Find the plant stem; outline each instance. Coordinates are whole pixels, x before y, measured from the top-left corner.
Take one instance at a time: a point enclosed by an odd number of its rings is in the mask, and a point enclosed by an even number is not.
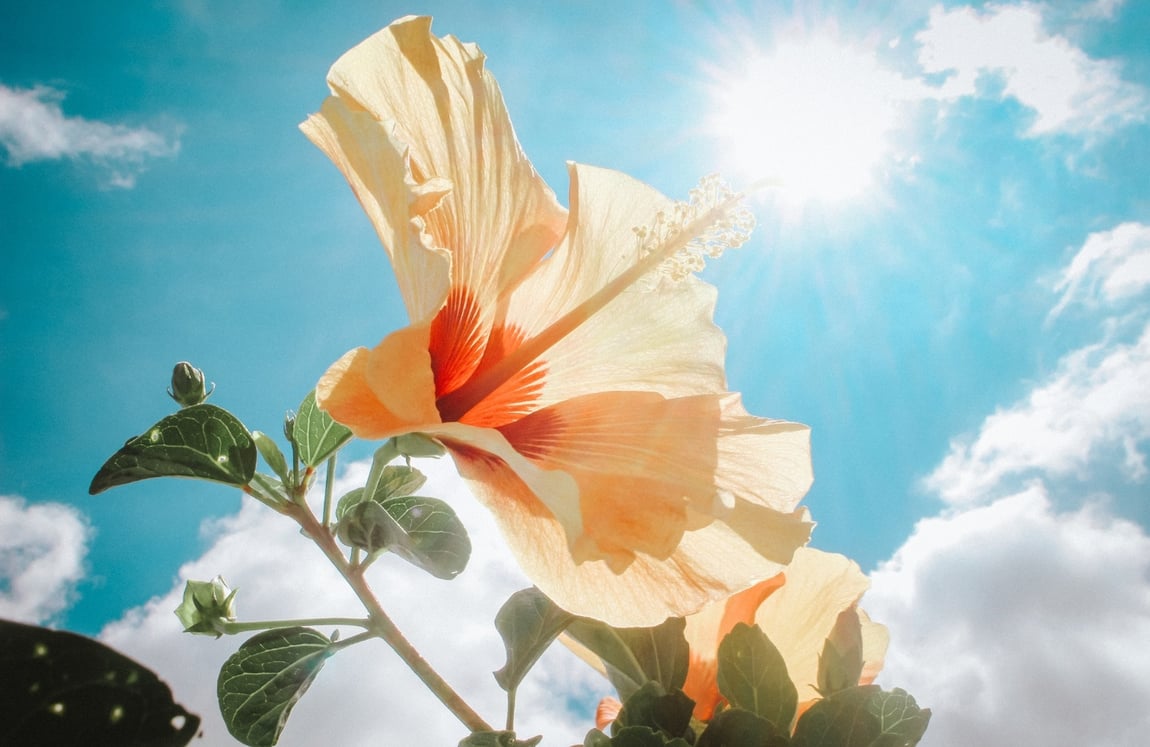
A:
[[[351,565],[336,542],[330,530],[319,523],[315,515],[305,503],[291,507],[290,515],[299,523],[305,534],[315,542],[344,578],[368,611],[371,623],[370,631],[383,639],[451,712],[472,732],[493,730],[431,666],[403,635],[387,615],[359,569]]]
[[[506,731],[514,731],[514,720],[516,700],[517,687],[513,687],[507,691],[507,706],[506,723],[505,727]]]
[[[337,456],[333,453],[327,463],[327,468],[325,480],[325,492],[323,508],[323,526],[328,528],[331,524],[331,508],[334,482],[334,478]]]
[[[216,627],[219,632],[226,634],[234,634],[252,631],[301,626],[333,625],[353,626],[368,629],[372,628],[370,619],[335,617],[322,618],[294,619],[282,620],[241,622],[219,622]]]

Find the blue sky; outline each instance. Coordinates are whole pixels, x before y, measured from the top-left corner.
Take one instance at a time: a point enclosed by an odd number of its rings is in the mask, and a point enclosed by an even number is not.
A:
[[[326,69],[344,51],[401,14],[433,14],[435,31],[479,43],[500,83],[520,140],[538,170],[565,201],[567,159],[619,169],[681,199],[701,176],[717,169],[739,187],[764,176],[784,180],[752,202],[759,224],[750,243],[708,267],[705,277],[720,288],[717,320],[728,336],[728,378],[753,413],[811,424],[816,482],[806,502],[819,523],[813,544],[854,557],[875,579],[867,607],[893,630],[888,675],[936,710],[932,744],[1063,744],[1074,717],[1050,712],[1061,691],[1022,703],[1011,719],[983,701],[994,683],[1047,688],[1066,663],[1028,646],[1038,639],[1076,652],[1070,679],[1096,677],[1110,705],[1150,695],[1150,683],[1111,652],[1150,633],[1150,510],[1145,452],[1150,436],[1150,222],[1150,9],[1136,1],[968,4],[738,3],[343,3],[337,11],[320,3],[190,1],[149,4],[7,3],[0,34],[0,398],[0,611],[112,639],[163,666],[176,623],[165,604],[192,568],[234,579],[245,559],[227,543],[262,520],[234,489],[158,480],[88,497],[90,476],[119,444],[172,410],[164,391],[173,362],[195,361],[219,387],[213,398],[252,426],[272,433],[334,358],[405,323],[384,251],[339,174],[296,128],[324,99]],[[1097,614],[1072,625],[1063,615],[1088,588]],[[995,637],[1012,614],[1043,629],[1020,638]],[[1116,726],[1098,744],[1136,744]],[[566,682],[566,662],[542,675]],[[366,458],[372,445],[356,444],[348,456]],[[1038,590],[1022,604],[1017,588]]]

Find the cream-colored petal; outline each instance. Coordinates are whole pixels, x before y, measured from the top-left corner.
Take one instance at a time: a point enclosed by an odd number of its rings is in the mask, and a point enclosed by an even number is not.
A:
[[[567,530],[515,469],[486,449],[471,449],[448,438],[443,439],[473,492],[493,513],[521,567],[539,588],[564,609],[621,627],[657,625],[667,617],[689,614],[712,600],[724,598],[782,570],[795,548],[807,540],[811,526],[804,509],[787,515],[749,504],[740,518],[755,520],[774,540],[765,557],[764,548],[751,545],[740,533],[753,534],[747,527],[736,528],[702,515],[691,515],[681,541],[670,556],[662,559],[639,553],[624,569],[616,571],[606,560],[576,561],[571,552]]]
[[[312,115],[300,128],[340,169],[369,218],[388,253],[410,318],[419,321],[432,316],[443,303],[450,285],[450,255],[423,232],[424,216],[450,189],[450,183],[440,177],[417,182],[411,173],[407,162],[407,146],[394,137],[395,122],[381,120],[339,98],[329,96],[318,114]]]
[[[788,672],[797,689],[799,703],[819,698],[816,689],[819,657],[825,642],[841,612],[856,603],[869,586],[869,581],[856,564],[844,556],[803,547],[795,553],[793,561],[785,571],[786,581],[784,587],[764,601],[757,614],[756,621],[779,650],[785,660]]]
[[[661,559],[671,555],[685,530],[697,527],[697,521],[724,520],[765,555],[787,561],[796,545],[771,535],[772,525],[763,514],[792,512],[811,482],[806,428],[795,424],[767,421],[745,415],[734,396],[706,395],[668,399],[653,392],[602,392],[565,401],[527,416],[500,429],[514,448],[544,469],[560,469],[571,475],[579,485],[584,535],[576,545],[577,559],[607,559],[617,571],[639,552]]]
[[[483,53],[473,44],[463,44],[453,37],[435,38],[430,31],[430,17],[408,17],[395,22],[344,54],[333,66],[327,79],[335,96],[381,122],[394,122],[393,139],[407,147],[408,178],[417,184],[433,178],[446,179],[453,187],[424,218],[425,229],[436,246],[452,254],[452,286],[469,288],[489,309],[502,292],[521,279],[533,263],[554,247],[566,224],[566,213],[528,161],[518,143],[495,78],[485,69]]]
[[[592,392],[616,389],[654,391],[667,396],[722,392],[725,388],[723,365],[725,338],[712,319],[716,295],[715,288],[693,277],[651,289],[644,280],[630,285],[590,316],[583,311],[593,296],[640,261],[640,254],[634,228],[652,224],[658,211],[670,209],[671,201],[650,187],[619,172],[571,163],[571,217],[564,241],[513,294],[504,324],[522,329],[527,339],[540,334],[570,313],[572,327],[542,355],[549,373],[537,403],[543,406]]]
[[[860,609],[858,612],[861,626],[862,648],[864,665],[859,684],[871,684],[884,666],[886,653],[889,645],[889,632],[886,626],[875,622],[870,619],[866,612]]]

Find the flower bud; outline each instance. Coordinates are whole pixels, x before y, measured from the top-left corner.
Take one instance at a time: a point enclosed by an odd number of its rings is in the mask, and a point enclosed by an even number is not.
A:
[[[819,662],[817,690],[825,697],[845,689],[858,685],[863,670],[862,638],[860,617],[854,605],[841,612],[825,643]]]
[[[174,366],[171,381],[171,386],[168,390],[169,395],[182,407],[187,407],[199,404],[206,400],[210,393],[205,386],[205,378],[203,372],[184,360]]]
[[[285,414],[283,425],[283,432],[290,445],[291,444],[295,444],[294,432],[296,421],[296,413],[289,409]]]
[[[220,637],[222,623],[234,622],[236,618],[234,604],[236,590],[231,590],[220,575],[210,581],[187,581],[182,602],[174,612],[184,626],[185,632]]]

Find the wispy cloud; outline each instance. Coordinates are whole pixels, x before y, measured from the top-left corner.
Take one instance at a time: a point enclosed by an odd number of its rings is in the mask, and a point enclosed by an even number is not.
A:
[[[1104,134],[1129,123],[1146,119],[1150,101],[1146,89],[1122,79],[1120,64],[1114,61],[1094,59],[1066,37],[1047,32],[1040,5],[1025,3],[1018,5],[988,5],[982,13],[969,6],[947,9],[936,7],[931,11],[928,27],[915,37],[920,46],[919,61],[925,73],[946,75],[936,94],[942,99],[995,95],[1014,98],[1036,115],[1026,134],[1036,136],[1063,133],[1086,136]],[[1115,3],[1095,3],[1096,16],[1103,17],[1115,10]],[[1001,90],[987,83],[996,77],[1001,83]]]
[[[179,149],[179,140],[175,134],[163,134],[145,127],[132,127],[65,115],[61,107],[64,93],[46,86],[38,86],[28,89],[10,88],[0,83],[0,143],[7,153],[7,163],[15,168],[30,162],[67,159],[90,161],[109,169],[109,186],[128,188],[134,186],[136,177],[150,158],[175,156]]]
[[[1148,472],[1140,444],[1150,437],[1150,326],[1146,324],[1140,337],[1133,344],[1096,344],[1074,351],[1063,358],[1056,373],[1022,400],[985,418],[976,437],[956,440],[945,459],[925,480],[925,486],[953,505],[968,505],[992,499],[1002,487],[1030,477],[1086,476],[1087,467],[1112,466],[1115,461],[1128,479],[1142,480]]]
[[[976,435],[956,439],[942,463],[925,479],[924,485],[954,506],[989,501],[1028,478],[1087,477],[1089,472],[1117,466],[1126,479],[1140,482],[1148,473],[1143,446],[1150,433],[1150,322],[1140,305],[1118,324],[1119,303],[1137,298],[1150,286],[1150,226],[1127,222],[1110,230],[1091,234],[1062,273],[1053,290],[1063,292],[1048,318],[1052,319],[1075,300],[1102,308],[1104,316],[1113,316],[1105,326],[1110,330],[1101,340],[1063,355],[1054,373],[1033,387],[1026,397],[985,417]],[[1131,324],[1141,333],[1126,341],[1114,331]]]
[[[1142,743],[1150,722],[1145,703],[1150,702],[1150,587],[1150,539],[1141,528],[1092,505],[1070,512],[1056,512],[1042,489],[1036,486],[978,508],[921,521],[893,558],[871,574],[872,586],[863,603],[874,618],[889,626],[892,642],[880,681],[905,688],[935,713],[923,744],[948,745],[1072,747],[1087,733],[1092,744],[1132,747]]]
[[[1091,234],[1063,272],[1054,289],[1063,293],[1050,315],[1051,320],[1072,303],[1077,302],[1091,306],[1110,305],[1137,295],[1150,286],[1150,225],[1129,221],[1110,230]]]
[[[241,619],[253,620],[324,615],[363,616],[362,608],[320,553],[301,537],[294,523],[252,501],[236,515],[216,525],[214,542],[203,556],[180,569],[180,582],[165,594],[107,627],[100,638],[157,670],[187,707],[203,716],[206,741],[215,744],[227,741],[214,696],[219,667],[246,636],[218,640],[184,634],[172,612],[179,602],[184,578],[208,579],[220,573],[237,590]],[[499,607],[512,592],[529,585],[507,549],[491,516],[472,498],[448,460],[418,463],[430,478],[421,492],[450,501],[469,531],[474,548],[469,567],[453,582],[439,581],[393,557],[382,558],[368,573],[389,614],[446,679],[492,724],[502,725],[506,700],[491,674],[504,664],[504,648],[492,622]],[[455,744],[466,732],[382,642],[362,644],[332,658],[294,712],[279,744],[283,747],[335,744],[358,747],[386,744]],[[517,700],[517,730],[523,737],[543,733],[547,744],[579,744],[592,724],[597,698],[610,692],[608,682],[561,646],[553,646],[522,683]],[[336,495],[364,482],[368,465],[354,463],[337,485]],[[572,710],[572,701],[586,704]]]
[[[84,576],[84,563],[90,531],[88,521],[74,508],[59,503],[42,503],[30,504],[21,497],[0,495],[0,617],[36,624],[48,622],[70,604],[75,586]]]

